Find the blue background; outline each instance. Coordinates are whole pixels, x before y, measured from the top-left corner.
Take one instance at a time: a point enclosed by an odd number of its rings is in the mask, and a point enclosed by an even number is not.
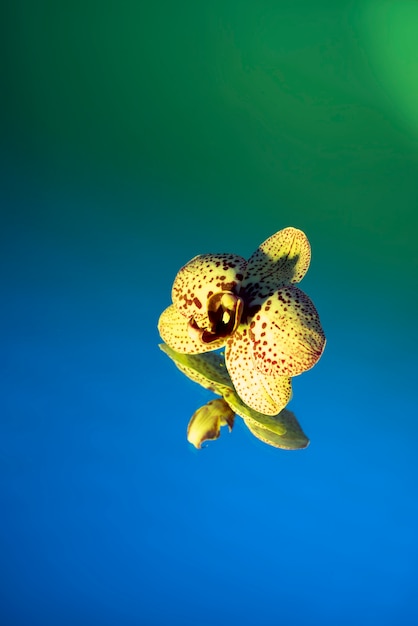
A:
[[[17,0],[4,4],[3,37],[4,78],[0,254],[1,265],[0,576],[0,621],[7,626],[68,624],[135,625],[285,624],[290,625],[415,625],[418,621],[418,495],[416,371],[418,118],[414,88],[418,57],[416,4],[409,2],[224,2],[200,3],[74,2],[66,7],[54,3]],[[230,251],[248,257],[262,240],[289,224],[305,230],[314,249],[311,267],[301,286],[315,302],[329,341],[324,356],[313,370],[294,380],[293,410],[312,443],[306,450],[291,452],[270,448],[254,438],[238,419],[233,431],[198,452],[186,442],[186,426],[193,412],[212,395],[185,378],[158,349],[157,318],[170,301],[171,284],[179,267],[198,253]]]

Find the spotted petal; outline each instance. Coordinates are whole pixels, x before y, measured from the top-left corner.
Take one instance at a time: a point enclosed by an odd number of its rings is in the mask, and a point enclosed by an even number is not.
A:
[[[265,415],[274,415],[284,408],[291,398],[291,383],[290,378],[284,376],[279,378],[268,375],[256,369],[253,359],[253,345],[249,335],[249,327],[242,323],[227,343],[225,358],[227,368],[236,391],[245,404],[256,411]]]
[[[198,354],[213,350],[222,347],[225,343],[225,339],[219,339],[207,344],[202,343],[196,336],[190,333],[189,320],[180,313],[174,305],[170,305],[161,315],[158,324],[158,329],[161,337],[166,344],[179,353],[194,354]]]
[[[177,309],[188,318],[193,317],[201,328],[208,326],[209,322],[207,316],[207,304],[210,297],[215,294],[223,292],[236,292],[238,286],[243,278],[246,266],[246,260],[239,256],[232,254],[205,254],[196,257],[181,268],[175,279],[172,290],[172,300]]]
[[[261,373],[275,377],[298,375],[314,366],[320,357],[325,346],[325,338],[315,306],[306,294],[293,285],[289,285],[279,290],[270,297],[262,302],[260,309],[251,322],[249,334],[252,340],[252,354],[257,370]]]
[[[249,259],[245,276],[242,286],[246,291],[248,297],[265,295],[284,285],[301,281],[308,269],[310,263],[311,251],[309,242],[305,234],[301,231],[292,227],[288,227],[276,233],[262,243]]]

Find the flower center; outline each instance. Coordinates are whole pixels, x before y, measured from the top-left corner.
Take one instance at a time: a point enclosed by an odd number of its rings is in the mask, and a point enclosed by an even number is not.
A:
[[[209,323],[208,328],[201,329],[192,317],[189,323],[189,335],[194,338],[198,338],[203,343],[210,343],[218,339],[227,337],[235,331],[240,322],[244,304],[242,299],[231,292],[220,292],[209,297],[207,304],[207,308]]]

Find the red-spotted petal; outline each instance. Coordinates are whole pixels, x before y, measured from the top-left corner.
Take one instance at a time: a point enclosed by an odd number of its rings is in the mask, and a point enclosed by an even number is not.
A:
[[[290,227],[282,230],[273,235],[260,245],[248,261],[246,274],[242,284],[247,294],[247,300],[257,296],[264,296],[282,286],[291,283],[299,282],[307,272],[310,263],[311,251],[309,242],[305,234],[300,230]]]
[[[295,376],[313,367],[320,357],[325,347],[325,336],[315,307],[307,295],[295,286],[289,285],[279,290],[263,302],[260,309],[254,316],[250,324],[249,334],[252,340],[252,354],[257,370],[265,374],[273,376]]]
[[[239,256],[232,254],[205,254],[196,257],[181,268],[175,279],[172,290],[172,299],[178,310],[188,318],[193,317],[200,327],[207,327],[208,323],[207,316],[207,304],[210,297],[221,292],[229,292],[236,293],[245,272],[246,260]]]
[[[252,342],[249,336],[248,326],[241,324],[227,343],[225,355],[226,366],[236,391],[242,400],[252,409],[266,415],[274,415],[278,413],[284,408],[291,398],[291,379],[285,377],[277,378],[266,375],[256,369],[252,355]]]
[[[225,343],[225,339],[219,339],[209,343],[203,343],[198,339],[198,334],[191,331],[189,320],[180,313],[174,305],[170,305],[161,315],[158,324],[158,330],[164,342],[174,350],[180,353],[191,354],[198,354],[210,351],[222,347]]]

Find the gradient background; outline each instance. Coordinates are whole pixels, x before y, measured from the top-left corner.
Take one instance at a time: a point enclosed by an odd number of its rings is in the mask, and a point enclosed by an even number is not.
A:
[[[209,1],[3,1],[0,44],[3,69],[1,148],[1,257],[0,622],[6,625],[169,625],[416,625],[418,621],[418,491],[416,371],[417,327],[418,126],[418,3],[410,1],[213,0]],[[329,342],[320,364],[294,382],[295,397],[290,405],[312,442],[308,449],[291,453],[271,448],[254,439],[238,419],[234,432],[196,452],[184,439],[188,419],[212,395],[183,377],[158,349],[157,319],[169,300],[172,281],[179,267],[198,253],[227,251],[247,256],[267,237],[288,224],[305,230],[313,247],[312,267],[301,285],[317,305]]]

